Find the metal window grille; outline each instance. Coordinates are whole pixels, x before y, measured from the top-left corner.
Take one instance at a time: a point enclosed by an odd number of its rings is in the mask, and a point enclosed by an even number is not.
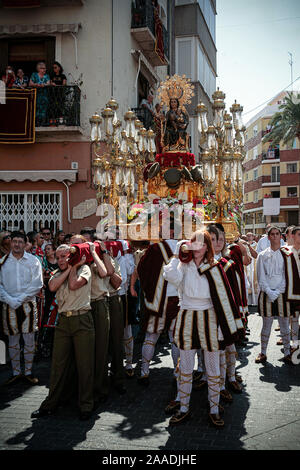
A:
[[[22,229],[26,232],[35,230],[38,231],[44,226],[50,228],[53,232],[57,232],[62,227],[62,207],[61,192],[55,192],[50,193],[32,192],[22,193],[18,192],[0,193],[0,230],[13,230]]]

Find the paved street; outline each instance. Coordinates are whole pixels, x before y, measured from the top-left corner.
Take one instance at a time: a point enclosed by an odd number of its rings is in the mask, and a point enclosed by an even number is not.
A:
[[[109,401],[102,406],[89,421],[83,422],[78,420],[76,407],[72,406],[59,410],[55,416],[34,420],[30,416],[32,411],[36,410],[49,391],[47,387],[50,367],[49,361],[42,360],[35,364],[35,373],[40,377],[40,385],[31,387],[21,383],[14,386],[7,387],[2,384],[10,376],[10,365],[0,365],[0,419],[1,423],[0,440],[0,450],[19,450],[23,449],[36,450],[128,450],[133,452],[137,450],[182,450],[186,451],[209,450],[300,450],[300,366],[289,366],[280,361],[283,356],[280,346],[275,345],[280,333],[275,331],[278,323],[274,321],[268,352],[268,363],[264,366],[254,363],[255,356],[260,352],[259,343],[261,320],[257,314],[251,314],[249,320],[250,334],[247,345],[239,348],[238,371],[244,379],[244,389],[242,395],[234,395],[234,403],[225,405],[225,429],[216,431],[209,423],[207,416],[207,390],[193,392],[191,400],[192,418],[178,427],[168,427],[169,417],[165,416],[164,409],[169,400],[175,397],[172,383],[171,360],[169,345],[161,343],[157,345],[156,355],[151,366],[151,384],[147,389],[141,388],[134,379],[126,379],[127,394],[120,397],[113,389]],[[135,346],[135,362],[139,372],[141,343]]]

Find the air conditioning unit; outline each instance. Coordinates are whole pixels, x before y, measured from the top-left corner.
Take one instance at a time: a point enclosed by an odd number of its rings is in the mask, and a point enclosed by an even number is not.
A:
[[[71,169],[76,170],[78,170],[78,162],[72,162],[71,165]]]

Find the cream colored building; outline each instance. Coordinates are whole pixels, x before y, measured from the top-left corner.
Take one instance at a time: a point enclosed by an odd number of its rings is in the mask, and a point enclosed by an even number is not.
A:
[[[300,158],[299,140],[295,139],[289,146],[281,144],[275,148],[271,142],[262,143],[262,138],[268,133],[272,116],[279,110],[279,106],[283,103],[287,93],[283,92],[276,97],[259,113],[246,124],[246,156],[243,164],[244,172],[244,216],[245,230],[260,234],[264,233],[266,224],[272,222],[283,228],[292,225],[297,225],[299,221]]]

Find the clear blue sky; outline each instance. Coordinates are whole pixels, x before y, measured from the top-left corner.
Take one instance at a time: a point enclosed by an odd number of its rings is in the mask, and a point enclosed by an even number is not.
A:
[[[243,122],[245,123],[264,107],[260,106],[256,111],[246,113],[257,106],[270,99],[291,83],[291,72],[289,52],[293,54],[293,80],[300,76],[300,0],[217,0],[216,35],[217,57],[217,85],[226,95],[225,101],[228,111],[235,98],[244,108]],[[300,90],[300,79],[294,84],[293,89]]]

